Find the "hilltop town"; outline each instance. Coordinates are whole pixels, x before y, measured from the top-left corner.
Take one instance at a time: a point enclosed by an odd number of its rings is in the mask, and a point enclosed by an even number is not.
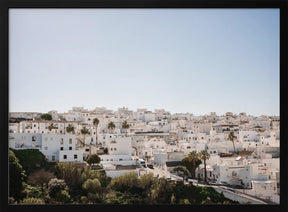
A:
[[[155,178],[163,178],[169,181],[181,181],[185,184],[191,183],[203,186],[210,186],[220,193],[234,201],[259,204],[264,203],[279,204],[280,186],[280,116],[270,116],[264,115],[256,117],[245,113],[235,114],[228,112],[220,116],[214,112],[197,116],[190,113],[177,113],[173,114],[163,109],[156,109],[152,111],[145,109],[130,110],[126,107],[119,108],[115,111],[102,107],[97,107],[93,110],[89,110],[82,107],[73,107],[68,112],[62,113],[53,110],[46,113],[30,112],[9,112],[9,146],[12,150],[37,149],[45,156],[48,161],[63,162],[72,162],[80,166],[85,164],[90,155],[98,154],[100,161],[97,165],[104,169],[108,177],[115,178],[130,173],[134,173],[138,176],[143,176],[152,173]],[[192,172],[184,165],[185,159],[199,161]]]

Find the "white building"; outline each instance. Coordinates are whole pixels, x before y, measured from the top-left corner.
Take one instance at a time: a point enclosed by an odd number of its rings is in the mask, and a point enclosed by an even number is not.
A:
[[[10,139],[9,142],[9,147],[15,149],[38,149],[45,155],[47,159],[51,161],[68,162],[83,162],[83,156],[84,150],[75,150],[75,135],[71,134],[61,134],[47,133],[49,134],[41,133],[13,133],[9,134]]]
[[[120,135],[112,134],[108,134],[107,136],[106,134],[105,146],[107,147],[108,151],[109,154],[100,155],[102,165],[108,164],[119,165],[136,165],[136,161],[132,159],[132,151],[131,138]]]

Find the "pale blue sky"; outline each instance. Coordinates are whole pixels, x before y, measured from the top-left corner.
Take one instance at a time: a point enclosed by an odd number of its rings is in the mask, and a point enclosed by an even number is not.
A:
[[[279,58],[279,9],[274,9],[10,9],[9,18],[9,106],[11,112],[47,112],[51,110],[66,112],[74,106],[83,106],[88,109],[104,106],[112,110],[125,106],[130,109],[145,108],[151,110],[163,108],[171,112],[190,112],[196,115],[202,115],[215,111],[219,116],[229,111],[235,113],[245,112],[251,115],[279,115],[279,85],[280,81]]]

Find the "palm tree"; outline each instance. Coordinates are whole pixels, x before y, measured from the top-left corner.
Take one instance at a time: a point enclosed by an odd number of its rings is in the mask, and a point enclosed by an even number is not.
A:
[[[173,171],[177,172],[178,175],[183,177],[183,181],[185,181],[185,179],[188,175],[188,170],[185,168],[181,166],[178,166],[174,168]]]
[[[99,120],[96,118],[94,118],[93,121],[93,125],[95,126],[96,130],[96,146],[98,144],[98,140],[97,131],[99,123]]]
[[[231,142],[232,141],[234,149],[234,153],[236,153],[234,141],[234,138],[238,138],[234,135],[234,132],[232,131],[230,132],[229,133],[228,138]]]
[[[88,129],[84,126],[81,130],[81,134],[83,134],[84,136],[84,146],[85,144],[85,135],[88,134],[90,133]]]
[[[195,178],[195,172],[196,168],[201,164],[198,162],[200,159],[200,155],[195,151],[191,151],[188,155],[188,160],[191,164],[192,162],[192,174],[191,172],[192,178]]]
[[[74,128],[72,124],[68,124],[68,127],[67,125],[66,130],[68,133],[73,132],[74,134]]]
[[[210,157],[210,155],[206,149],[204,150],[202,150],[199,154],[201,160],[203,160],[204,166],[204,172],[205,178],[205,182],[207,182],[207,175],[206,162]]]
[[[108,124],[108,129],[111,130],[111,134],[112,132],[115,128],[115,126],[114,122],[110,121]]]
[[[127,123],[126,119],[122,124],[122,128],[125,129],[125,136],[127,136],[127,129],[131,126]]]

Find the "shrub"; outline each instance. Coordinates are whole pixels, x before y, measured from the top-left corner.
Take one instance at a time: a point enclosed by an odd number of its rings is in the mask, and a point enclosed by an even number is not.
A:
[[[45,204],[45,201],[43,199],[31,197],[29,198],[22,199],[24,200],[19,203],[23,204]]]
[[[101,191],[101,184],[97,178],[93,179],[89,179],[84,182],[82,187],[87,193],[91,193],[96,194],[96,193]]]
[[[72,201],[71,202],[71,197],[67,191],[65,190],[61,190],[61,191],[56,193],[54,199],[56,201],[62,203],[71,203]]]
[[[30,185],[26,185],[25,192],[27,196],[27,198],[40,198],[42,195],[42,191],[41,187],[37,187],[37,186],[35,187]]]
[[[110,186],[113,190],[121,192],[130,191],[134,189],[134,188],[138,186],[138,181],[136,173],[132,172],[115,178],[111,180]]]
[[[54,178],[50,180],[48,184],[48,191],[51,198],[55,198],[56,194],[62,191],[63,190],[67,190],[68,188],[64,180],[55,178]]]

